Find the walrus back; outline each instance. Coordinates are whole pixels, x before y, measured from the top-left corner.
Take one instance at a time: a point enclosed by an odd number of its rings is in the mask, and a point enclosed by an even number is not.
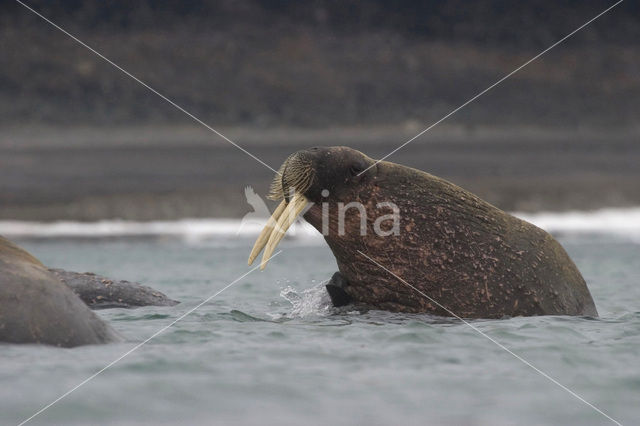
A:
[[[536,226],[499,209],[466,190],[438,177],[428,175],[431,184],[437,187],[440,198],[440,206],[447,210],[444,215],[451,224],[466,223],[471,231],[462,237],[468,246],[475,245],[484,251],[475,267],[481,270],[482,277],[489,276],[492,282],[488,284],[489,293],[495,297],[489,297],[485,294],[488,303],[492,303],[492,298],[503,298],[496,303],[525,301],[525,305],[508,310],[508,303],[504,303],[504,315],[574,315],[597,316],[597,311],[585,281],[575,264],[560,243],[547,232]],[[442,203],[443,198],[449,202]]]
[[[35,257],[4,238],[0,237],[0,341],[14,343],[40,343],[66,347],[71,347],[80,345],[104,343],[120,339],[117,333],[99,318],[66,286],[45,268]]]
[[[526,282],[535,293],[536,301],[543,314],[548,315],[577,315],[597,317],[598,315],[595,305],[584,278],[575,264],[561,244],[550,234],[530,223],[509,215],[512,221],[519,223],[519,228],[525,231],[519,238],[525,239],[529,249],[524,253],[521,261],[529,264],[528,275],[521,278]]]
[[[532,224],[510,215],[455,184],[421,171],[392,163],[384,162],[379,165],[379,175],[375,186],[359,192],[361,199],[366,205],[370,198],[390,200],[398,206],[402,216],[401,235],[382,238],[370,237],[367,241],[368,247],[384,247],[386,252],[399,253],[404,255],[393,257],[388,267],[447,308],[461,316],[473,318],[499,318],[505,316],[555,315],[576,315],[597,316],[595,305],[582,275],[561,245],[548,233]],[[366,301],[376,297],[375,304],[386,309],[450,315],[424,298],[413,298],[401,295],[406,291],[400,287],[387,290],[381,284],[378,296],[371,286],[363,282],[362,289],[355,285],[347,289],[354,300]],[[343,276],[356,283],[358,274],[362,275],[362,271],[352,271],[348,264],[339,262]],[[368,268],[372,277],[376,272],[374,268]]]

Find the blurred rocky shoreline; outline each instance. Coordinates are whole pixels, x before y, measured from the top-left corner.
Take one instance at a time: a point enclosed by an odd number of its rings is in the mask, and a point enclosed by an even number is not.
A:
[[[89,221],[117,218],[136,220],[150,220],[210,217],[239,218],[251,210],[244,197],[244,186],[251,185],[259,195],[265,195],[274,172],[204,128],[195,125],[182,127],[157,126],[122,128],[18,128],[4,131],[0,140],[0,219]],[[549,130],[522,127],[495,129],[478,127],[474,128],[442,125],[412,142],[388,159],[444,177],[505,210],[529,212],[539,211],[588,210],[606,207],[640,206],[640,158],[639,131],[631,129],[617,133],[600,129]],[[223,133],[275,169],[294,151],[316,145],[349,145],[374,158],[380,158],[421,130],[413,122],[402,126],[335,128],[325,130],[224,128]]]
[[[315,145],[349,145],[379,159],[611,5],[605,2],[557,1],[508,2],[499,0],[423,2],[347,1],[282,2],[265,0],[164,2],[79,2],[32,0],[29,5],[276,169],[290,152]],[[0,5],[0,69],[0,219],[89,221],[110,218],[146,220],[192,217],[238,217],[251,209],[242,196],[245,184],[264,195],[273,173],[15,2]],[[625,1],[388,159],[450,179],[504,209],[523,211],[591,209],[640,205],[640,53],[637,34],[640,5]]]

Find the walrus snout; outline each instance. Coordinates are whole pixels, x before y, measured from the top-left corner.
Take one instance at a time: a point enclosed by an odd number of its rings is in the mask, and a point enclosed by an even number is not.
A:
[[[273,180],[270,189],[269,198],[275,201],[284,200],[288,202],[294,193],[304,194],[308,190],[312,183],[315,175],[314,158],[314,152],[307,150],[303,150],[295,153],[289,156],[282,165]]]

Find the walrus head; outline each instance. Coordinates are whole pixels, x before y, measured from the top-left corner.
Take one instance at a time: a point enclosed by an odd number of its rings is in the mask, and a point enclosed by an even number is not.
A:
[[[450,316],[451,310],[462,317],[493,317],[544,314],[579,314],[595,312],[595,307],[581,275],[562,247],[546,232],[500,210],[460,187],[428,173],[386,161],[378,162],[349,147],[316,147],[294,153],[282,165],[271,186],[270,198],[281,201],[258,238],[249,257],[250,265],[264,247],[261,269],[265,267],[276,246],[299,214],[323,234],[336,259],[342,279],[342,289],[353,302],[375,308],[394,311],[421,312]],[[412,284],[407,286],[392,275]]]
[[[352,220],[345,220],[344,227],[340,225],[337,209],[338,203],[346,204],[359,201],[359,194],[376,174],[377,166],[374,160],[357,151],[347,147],[316,147],[300,151],[290,155],[280,168],[272,183],[269,198],[277,201],[281,201],[258,238],[249,257],[250,265],[264,247],[261,269],[264,269],[276,246],[299,214],[304,211],[304,218],[323,234],[327,239],[343,238],[361,229],[351,229]]]

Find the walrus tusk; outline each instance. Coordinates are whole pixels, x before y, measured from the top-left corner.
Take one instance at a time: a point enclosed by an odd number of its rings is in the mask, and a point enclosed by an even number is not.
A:
[[[248,260],[248,264],[251,265],[255,259],[262,250],[266,244],[278,220],[287,206],[286,200],[283,200],[278,206],[272,215],[267,222],[261,233],[255,243],[253,247]]]
[[[264,269],[274,250],[284,236],[286,232],[293,223],[297,217],[307,205],[308,201],[304,195],[297,193],[295,193],[283,212],[278,219],[277,223],[270,236],[264,251],[260,268],[262,270]]]

